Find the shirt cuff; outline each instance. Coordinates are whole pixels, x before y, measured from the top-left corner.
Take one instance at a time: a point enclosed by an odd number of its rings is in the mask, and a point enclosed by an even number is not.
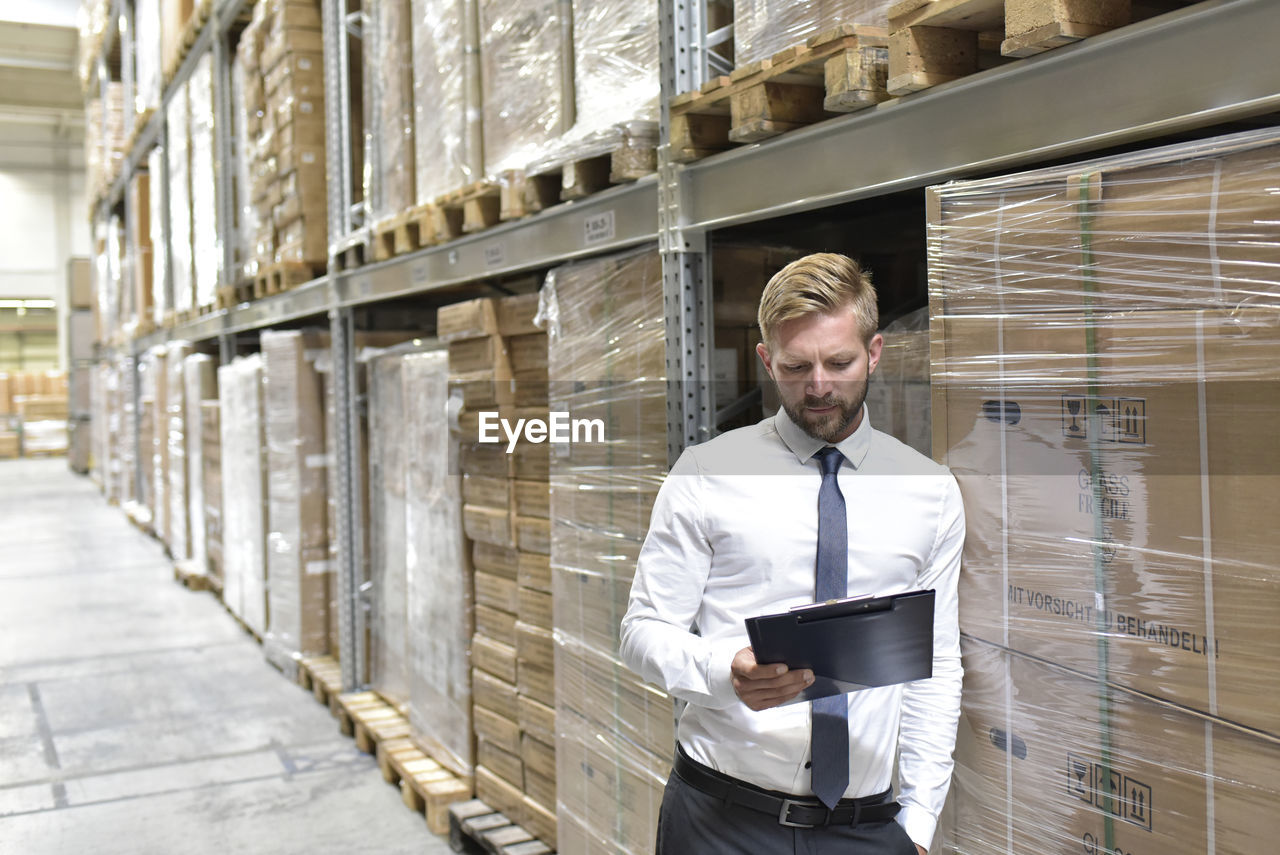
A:
[[[747,645],[740,639],[729,639],[713,643],[710,647],[707,680],[713,698],[719,708],[727,708],[740,701],[734,688],[731,668],[735,655]]]
[[[936,831],[937,819],[922,807],[905,804],[896,819],[903,827],[910,839],[919,846],[929,849]]]

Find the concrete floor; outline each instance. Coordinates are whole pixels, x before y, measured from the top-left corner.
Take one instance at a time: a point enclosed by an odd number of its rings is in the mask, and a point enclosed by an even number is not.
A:
[[[210,593],[193,593],[177,584],[158,544],[132,527],[118,508],[109,507],[89,480],[69,472],[64,459],[0,461],[0,855],[152,855],[358,853],[442,855],[451,851],[446,842],[426,830],[424,819],[403,806],[397,789],[383,782],[372,757],[359,753],[324,707],[265,662],[260,649]]]

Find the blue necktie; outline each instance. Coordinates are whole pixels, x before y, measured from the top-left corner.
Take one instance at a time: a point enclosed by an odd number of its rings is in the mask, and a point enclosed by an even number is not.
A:
[[[818,539],[816,569],[815,599],[820,602],[847,596],[848,534],[845,502],[837,482],[837,473],[844,458],[835,447],[827,447],[814,454],[821,464],[822,482],[818,496]],[[840,694],[811,701],[811,780],[814,793],[826,807],[833,809],[847,788],[849,768],[848,706],[845,695]]]

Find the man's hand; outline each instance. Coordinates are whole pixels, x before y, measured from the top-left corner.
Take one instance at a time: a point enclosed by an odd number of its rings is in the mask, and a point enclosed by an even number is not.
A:
[[[926,849],[918,844],[915,844],[918,854],[919,855],[929,855]]]
[[[744,704],[756,712],[778,706],[794,698],[813,682],[813,673],[808,669],[792,671],[782,664],[761,665],[757,663],[752,648],[746,646],[735,655],[731,667],[734,689]]]

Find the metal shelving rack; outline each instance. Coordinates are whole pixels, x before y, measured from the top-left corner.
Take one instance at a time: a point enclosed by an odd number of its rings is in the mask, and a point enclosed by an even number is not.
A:
[[[669,453],[711,436],[716,426],[709,393],[710,314],[708,238],[718,229],[816,209],[1228,122],[1280,110],[1280,65],[1265,60],[1280,39],[1280,10],[1273,0],[1212,0],[939,87],[687,165],[674,164],[667,155],[667,103],[672,95],[697,87],[706,76],[710,45],[723,40],[724,31],[707,32],[707,0],[660,0],[662,131],[658,175],[439,246],[352,270],[335,272],[292,290],[136,340],[133,355],[167,339],[218,340],[225,360],[237,334],[305,318],[327,319],[332,334],[338,408],[351,415],[339,430],[339,591],[343,676],[347,689],[362,684],[364,622],[357,559],[362,538],[353,501],[359,490],[353,445],[357,414],[353,341],[356,308],[477,280],[545,268],[567,260],[657,241],[662,258],[667,338]],[[369,31],[355,0],[322,0],[327,92],[330,246],[340,246],[368,235],[365,202],[353,201],[348,39]],[[221,0],[174,80],[184,82],[202,51],[215,50],[218,134],[224,138],[229,114],[227,30],[249,0]],[[98,212],[100,218],[121,202],[128,177],[161,134],[164,110],[158,110]],[[588,242],[586,223],[602,216],[612,220],[611,237],[599,243]],[[219,199],[230,199],[230,169],[219,170]],[[231,222],[228,203],[220,202],[219,227]],[[219,140],[219,156],[229,157],[230,142]],[[118,12],[131,0],[115,0]]]

